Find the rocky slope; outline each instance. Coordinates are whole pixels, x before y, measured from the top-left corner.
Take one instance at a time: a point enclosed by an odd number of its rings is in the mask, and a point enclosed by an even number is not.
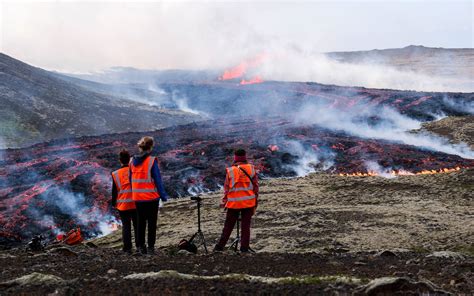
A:
[[[184,112],[165,110],[134,101],[94,92],[72,83],[58,78],[56,74],[25,64],[6,55],[0,53],[0,103],[2,107],[0,111],[0,148],[23,146],[42,141],[58,138],[71,137],[83,135],[96,135],[115,132],[151,130],[180,123],[196,120],[196,116]]]
[[[404,71],[412,71],[430,75],[461,79],[473,82],[474,76],[474,49],[470,48],[436,48],[411,45],[403,48],[363,51],[341,52],[335,52],[327,53],[327,56],[342,62],[360,64],[381,64],[391,66]]]
[[[427,122],[422,124],[422,130],[428,131],[448,138],[454,143],[458,143],[463,142],[469,145],[474,151],[474,116],[447,117],[437,121]]]

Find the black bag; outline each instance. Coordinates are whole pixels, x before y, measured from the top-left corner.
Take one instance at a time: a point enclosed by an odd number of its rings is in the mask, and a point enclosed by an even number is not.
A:
[[[192,253],[196,254],[197,252],[197,247],[194,243],[189,241],[185,239],[182,239],[178,245],[178,248],[182,250],[185,250]]]

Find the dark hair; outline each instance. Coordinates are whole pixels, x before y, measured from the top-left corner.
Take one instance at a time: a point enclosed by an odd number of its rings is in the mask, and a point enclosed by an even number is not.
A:
[[[128,164],[130,161],[130,154],[126,149],[122,149],[119,154],[119,159],[122,164]]]
[[[246,156],[246,151],[244,149],[238,148],[240,149],[236,149],[234,153],[234,155],[239,156]]]
[[[154,141],[153,137],[147,136],[145,136],[139,140],[137,144],[139,148],[142,152],[146,152],[151,151],[154,145]]]

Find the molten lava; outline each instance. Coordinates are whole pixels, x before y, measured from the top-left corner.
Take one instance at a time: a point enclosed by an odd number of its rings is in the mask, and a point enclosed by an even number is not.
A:
[[[254,84],[263,83],[263,81],[260,76],[257,76],[249,80],[242,79],[240,83],[240,85],[245,85]]]
[[[428,175],[444,173],[449,173],[459,171],[461,170],[461,167],[456,167],[454,168],[444,168],[433,170],[424,170],[417,172],[413,172],[407,171],[402,169],[397,171],[393,170],[389,174],[393,176],[412,175]],[[382,175],[378,172],[373,171],[369,171],[367,172],[345,173],[339,173],[339,176],[378,176]]]
[[[263,63],[267,56],[266,54],[260,54],[254,58],[246,61],[241,62],[241,63],[233,68],[224,71],[223,75],[218,78],[220,80],[229,80],[243,77],[247,72],[248,70],[256,67]],[[260,83],[258,82],[252,82],[255,83]],[[261,80],[260,78],[257,79]]]
[[[232,152],[237,146],[248,150],[248,157],[262,177],[273,177],[296,176],[299,167],[308,166],[332,173],[362,175],[370,173],[356,173],[367,171],[364,160],[376,161],[382,167],[391,167],[396,174],[422,174],[453,171],[463,167],[474,167],[474,161],[454,155],[420,149],[413,146],[380,140],[359,138],[336,131],[332,131],[315,126],[296,126],[287,120],[279,118],[265,119],[240,118],[233,120],[218,120],[173,127],[145,133],[127,133],[78,138],[73,140],[59,140],[35,145],[29,148],[4,150],[0,166],[0,244],[5,241],[24,241],[35,235],[47,232],[53,235],[79,227],[85,239],[116,228],[114,224],[106,224],[117,220],[110,213],[110,199],[111,185],[110,172],[118,168],[117,153],[123,148],[135,153],[137,140],[145,135],[153,136],[158,143],[152,153],[158,157],[166,189],[171,197],[179,197],[221,189],[225,176],[225,167],[232,163]]]

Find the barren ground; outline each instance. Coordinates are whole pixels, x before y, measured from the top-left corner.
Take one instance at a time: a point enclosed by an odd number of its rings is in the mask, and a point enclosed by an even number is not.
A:
[[[228,251],[221,254],[208,254],[188,255],[178,251],[175,246],[183,238],[189,238],[196,230],[196,206],[193,201],[181,199],[168,202],[160,212],[157,245],[160,251],[155,256],[133,256],[121,254],[119,232],[94,240],[98,248],[80,246],[58,251],[54,249],[36,254],[13,250],[2,253],[0,259],[3,270],[0,277],[0,294],[42,294],[55,291],[59,294],[117,294],[161,293],[166,294],[240,294],[251,293],[292,295],[365,292],[364,285],[379,277],[401,277],[408,281],[374,291],[393,293],[397,289],[402,294],[409,292],[418,293],[427,291],[419,281],[451,293],[468,294],[473,292],[474,246],[474,169],[457,172],[433,175],[403,176],[392,179],[377,177],[345,177],[323,174],[313,174],[303,178],[266,180],[262,182],[260,206],[253,222],[252,246],[259,253],[252,255],[243,255]],[[220,233],[224,218],[222,210],[217,207],[221,193],[205,195],[203,206],[203,230],[209,245],[213,245]],[[33,272],[58,276],[53,279],[38,275],[32,280],[18,278]],[[393,253],[379,254],[390,249]]]

